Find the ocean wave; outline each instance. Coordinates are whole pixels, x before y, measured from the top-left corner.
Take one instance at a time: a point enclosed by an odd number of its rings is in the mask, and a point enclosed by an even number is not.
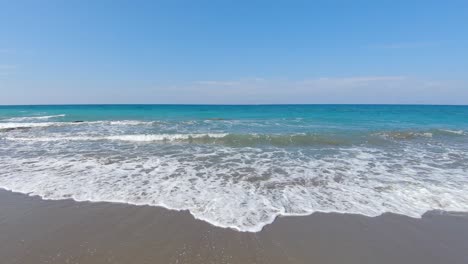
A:
[[[187,134],[226,134],[220,141],[218,136],[207,136],[199,143],[216,143],[241,146],[245,145],[268,144],[280,146],[297,145],[312,145],[316,144],[333,145],[344,145],[356,143],[361,143],[366,140],[375,142],[374,137],[390,140],[408,140],[426,138],[425,139],[455,136],[467,136],[467,131],[444,128],[420,130],[367,131],[360,131],[333,129],[327,131],[331,128],[311,128],[309,132],[304,127],[286,134],[262,133],[265,129],[263,127],[259,128],[256,123],[236,123],[232,120],[225,124],[205,124],[204,121],[196,120],[169,121],[159,120],[148,121],[142,120],[105,120],[91,121],[77,120],[64,122],[0,122],[0,132],[40,128],[59,127],[76,127],[82,131],[87,130],[91,135],[95,130],[118,139],[119,135],[113,135],[117,132],[137,134],[135,135],[122,135],[129,141],[156,141],[160,140],[158,135],[148,136],[152,134],[165,134],[166,138],[172,141],[194,139],[199,136],[187,138],[175,136],[173,140],[171,134],[180,135]],[[236,133],[231,132],[233,128],[240,132]],[[44,116],[38,118],[55,117],[53,116]],[[216,133],[210,133],[210,131],[216,131]]]
[[[461,135],[465,135],[465,131],[461,130],[457,130],[443,129],[441,129],[437,130],[443,134],[448,134]]]
[[[252,148],[182,148],[167,154],[156,152],[135,152],[125,149],[111,155],[81,154],[48,155],[34,156],[11,153],[0,157],[0,187],[9,190],[39,196],[45,199],[73,199],[77,201],[114,202],[142,205],[160,206],[176,210],[188,210],[194,217],[218,226],[249,232],[258,232],[266,225],[272,223],[276,217],[284,215],[306,215],[315,212],[331,212],[360,214],[373,217],[388,212],[418,217],[431,210],[468,211],[468,183],[466,177],[466,167],[449,166],[443,170],[433,164],[433,160],[439,157],[440,153],[432,153],[419,149],[410,149],[390,155],[384,151],[365,148],[342,148],[339,153],[318,158],[302,155],[298,152],[268,151]],[[62,151],[75,152],[68,146],[63,146]],[[466,155],[462,151],[452,155]]]
[[[25,129],[30,128],[47,127],[54,126],[66,125],[64,123],[54,122],[42,122],[40,123],[0,123],[0,131],[3,130],[4,130]]]
[[[38,116],[16,117],[7,119],[1,121],[16,122],[30,121],[39,120],[44,120],[56,118],[63,117],[67,116],[64,114],[60,114],[58,115],[39,116]]]
[[[431,138],[435,136],[460,136],[465,135],[465,131],[461,130],[439,129],[430,129],[432,130],[420,131],[385,131],[381,132],[373,133],[373,135],[380,136],[384,138],[398,140],[407,140],[419,138]]]
[[[200,133],[198,134],[134,134],[120,135],[98,136],[64,136],[42,137],[4,137],[4,139],[15,141],[48,142],[57,141],[88,141],[109,140],[135,142],[175,142],[201,144],[216,144],[232,146],[252,146],[261,145],[284,146],[297,146],[320,145],[349,145],[350,141],[337,137],[323,135],[305,134],[280,135],[268,134],[239,134],[217,133]]]
[[[105,137],[105,139],[113,140],[132,141],[140,142],[163,141],[183,141],[201,139],[216,139],[225,137],[229,134],[224,133],[220,133],[216,134],[213,133],[209,134],[154,134],[146,135],[148,134],[138,135],[118,135]]]
[[[130,120],[120,120],[116,121],[94,121],[99,124],[119,125],[125,126],[127,125],[131,126],[146,125],[158,124],[162,122],[160,121],[148,121]]]
[[[144,121],[132,120],[110,121],[89,121],[75,120],[77,121],[65,122],[10,122],[0,123],[0,131],[5,130],[23,129],[30,128],[40,128],[62,126],[77,126],[90,125],[127,126],[151,125],[155,124],[159,124],[161,122],[153,121]]]
[[[5,139],[13,141],[25,141],[42,142],[65,141],[89,141],[110,140],[119,141],[142,142],[167,141],[189,141],[199,139],[213,139],[225,137],[228,134],[223,134],[218,134],[149,134],[127,135],[94,136],[66,136],[44,137],[5,137]]]
[[[393,140],[408,140],[422,138],[432,138],[435,136],[459,136],[464,135],[463,131],[458,131],[432,130],[429,132],[395,131],[358,135],[317,133],[315,134],[307,133],[285,134],[260,134],[254,133],[244,134],[222,133],[177,133],[171,134],[167,133],[155,134],[127,134],[95,135],[95,133],[75,135],[73,133],[55,134],[52,136],[37,136],[34,134],[28,137],[12,136],[5,136],[4,139],[14,141],[45,142],[70,141],[100,141],[104,140],[113,141],[167,143],[167,142],[176,143],[211,144],[242,147],[267,145],[279,147],[296,146],[347,146],[363,144],[375,144],[380,145],[386,143],[375,139],[378,137]],[[52,125],[44,123],[33,124],[38,127]],[[18,123],[11,126],[19,129]],[[29,124],[23,126],[28,129]]]
[[[420,137],[430,138],[434,137],[432,132],[422,132],[402,131],[391,131],[389,132],[381,132],[375,133],[375,135],[385,137],[383,138],[396,139],[412,139]]]

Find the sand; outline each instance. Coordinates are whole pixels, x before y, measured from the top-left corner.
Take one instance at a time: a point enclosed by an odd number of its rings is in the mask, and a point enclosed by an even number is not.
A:
[[[445,263],[468,263],[468,215],[459,213],[429,212],[419,219],[398,215],[388,214],[373,218],[355,215],[328,213],[316,213],[309,216],[293,217],[281,217],[258,233],[245,233],[216,227],[194,218],[187,212],[179,212],[156,207],[128,205],[124,204],[77,202],[71,200],[57,201],[46,201],[36,197],[0,190],[0,264],[77,263],[95,264],[110,263],[259,263],[361,263]]]

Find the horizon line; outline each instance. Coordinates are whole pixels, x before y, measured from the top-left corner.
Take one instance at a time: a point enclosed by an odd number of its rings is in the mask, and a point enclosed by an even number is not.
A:
[[[84,103],[57,104],[56,104],[52,103],[53,104],[0,104],[0,107],[17,106],[120,106],[143,105],[155,105],[178,106],[272,106],[305,105],[366,105],[407,106],[468,106],[468,104],[441,104],[419,103],[263,103],[255,104],[251,103],[241,104],[218,104],[202,103],[198,104],[196,103],[192,104],[182,103],[92,103],[88,104]]]

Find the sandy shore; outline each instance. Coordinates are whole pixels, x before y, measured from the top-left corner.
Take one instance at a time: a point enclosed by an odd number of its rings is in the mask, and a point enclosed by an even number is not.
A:
[[[93,203],[68,201],[45,201],[38,198],[0,190],[0,259],[2,264],[79,263],[240,263],[422,263],[468,263],[468,216],[464,214],[430,212],[421,219],[414,219],[403,216],[389,214],[374,218],[352,215],[318,213],[302,217],[281,217],[258,233],[243,233],[215,227],[202,221],[196,220],[187,212],[179,212],[153,207],[106,203]]]

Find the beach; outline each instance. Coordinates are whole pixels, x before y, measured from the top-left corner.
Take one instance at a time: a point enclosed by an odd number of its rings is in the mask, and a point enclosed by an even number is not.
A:
[[[0,106],[0,188],[52,200],[71,199],[78,201],[122,203],[160,207],[180,211],[187,210],[197,219],[205,221],[215,226],[256,233],[280,216],[303,216],[318,212],[334,212],[376,217],[386,213],[392,213],[418,218],[431,210],[468,212],[468,123],[468,106],[358,105],[69,105],[47,106]]]
[[[444,213],[436,211],[427,213],[420,219],[393,214],[386,214],[376,217],[368,217],[357,215],[329,213],[315,213],[309,216],[291,217],[279,217],[273,224],[265,226],[261,232],[243,232],[217,227],[193,218],[187,211],[175,211],[157,207],[107,203],[76,202],[71,200],[49,201],[17,193],[0,190],[0,258],[4,264],[73,263],[91,264],[112,263],[386,263],[468,263],[468,215],[460,213]]]
[[[0,92],[0,264],[468,264],[468,33],[468,1],[147,1],[3,1],[0,5]]]
[[[468,263],[468,123],[468,106],[338,105],[270,105],[248,106],[196,105],[62,105],[58,106],[0,106],[0,264],[72,263],[282,263]]]

